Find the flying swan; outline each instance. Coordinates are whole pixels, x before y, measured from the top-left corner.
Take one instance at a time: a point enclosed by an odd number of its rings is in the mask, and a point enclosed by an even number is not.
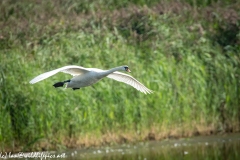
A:
[[[66,66],[44,73],[39,75],[31,80],[29,83],[33,84],[43,80],[60,72],[70,74],[74,77],[72,79],[61,82],[58,82],[53,85],[55,88],[58,87],[63,87],[66,82],[66,88],[71,88],[74,90],[89,86],[97,82],[103,78],[106,77],[113,79],[117,81],[125,83],[133,87],[139,91],[148,94],[152,93],[153,91],[144,86],[144,85],[130,75],[119,72],[117,71],[124,71],[131,72],[128,66],[121,66],[107,70],[103,70],[95,68],[86,68],[79,66],[72,65],[70,66]]]

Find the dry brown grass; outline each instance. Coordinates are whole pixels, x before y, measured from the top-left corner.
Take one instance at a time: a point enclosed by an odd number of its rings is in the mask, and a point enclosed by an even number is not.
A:
[[[125,34],[141,41],[142,40],[147,39],[155,34],[154,26],[152,25],[151,18],[164,14],[169,14],[169,16],[181,16],[180,20],[181,22],[188,21],[190,16],[192,21],[198,21],[202,19],[210,22],[217,21],[222,25],[218,26],[220,30],[227,30],[231,29],[235,30],[239,30],[239,26],[238,23],[240,19],[238,12],[240,8],[238,4],[230,5],[226,8],[220,3],[216,3],[211,6],[200,8],[193,7],[187,3],[170,1],[171,2],[160,2],[153,6],[142,6],[131,5],[127,7],[114,10],[114,11],[97,9],[93,11],[87,11],[77,12],[76,7],[72,4],[63,5],[63,2],[59,1],[52,1],[48,6],[45,1],[27,1],[23,4],[16,2],[16,4],[9,1],[1,1],[0,13],[2,17],[0,20],[0,27],[2,30],[0,33],[1,39],[8,38],[12,33],[23,37],[27,39],[37,39],[43,35],[50,36],[62,31],[84,31],[91,32],[93,25],[105,27],[112,29],[117,28],[121,31],[129,30],[131,32]],[[204,30],[214,30],[205,26]],[[24,8],[24,4],[32,7]],[[189,26],[190,30],[194,26]],[[198,31],[202,33],[202,28]],[[202,24],[199,25],[203,28]]]

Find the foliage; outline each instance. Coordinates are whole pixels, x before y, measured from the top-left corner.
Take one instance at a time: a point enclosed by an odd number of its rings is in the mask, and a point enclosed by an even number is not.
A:
[[[137,141],[146,139],[150,133],[154,133],[156,139],[177,136],[185,136],[202,133],[239,131],[240,113],[240,89],[239,24],[239,2],[226,1],[228,8],[221,4],[214,1],[183,1],[179,2],[157,1],[113,1],[33,1],[1,1],[0,32],[0,138],[2,150],[9,148],[13,150],[20,149],[20,150],[60,148],[64,145],[75,146],[66,140],[74,139],[76,144],[87,145],[81,141],[87,135],[94,135],[93,142],[88,142],[94,145],[98,141],[104,144],[104,140],[101,136],[114,133],[119,140]],[[132,71],[132,75],[155,92],[150,95],[145,95],[126,85],[106,78],[92,87],[83,88],[77,91],[73,91],[69,89],[53,89],[52,84],[60,80],[68,80],[71,76],[60,73],[57,75],[33,85],[28,83],[31,79],[41,73],[69,64],[80,65],[86,67],[94,67],[106,69],[121,65],[127,64]],[[203,3],[202,5],[192,3],[192,2]],[[225,13],[228,9],[232,14]],[[125,133],[131,134],[124,137]]]

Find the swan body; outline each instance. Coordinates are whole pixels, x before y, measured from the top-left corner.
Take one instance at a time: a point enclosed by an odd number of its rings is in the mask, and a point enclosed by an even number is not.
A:
[[[41,74],[38,76],[32,79],[29,83],[33,84],[43,80],[56,74],[59,72],[68,73],[66,74],[70,74],[74,77],[70,80],[65,81],[61,82],[58,82],[53,85],[55,87],[63,87],[66,82],[66,88],[71,88],[74,90],[89,86],[95,83],[96,83],[103,78],[106,77],[113,79],[117,81],[125,83],[133,87],[139,91],[148,94],[152,93],[153,91],[144,86],[144,85],[130,75],[119,72],[117,71],[124,71],[131,72],[127,65],[114,68],[107,70],[103,70],[95,68],[85,68],[80,66],[70,65],[71,66],[66,66]]]

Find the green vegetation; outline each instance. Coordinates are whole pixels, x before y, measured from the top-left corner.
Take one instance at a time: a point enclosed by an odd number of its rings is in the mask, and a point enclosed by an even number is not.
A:
[[[229,0],[220,3],[216,0],[190,0],[174,2],[164,1],[137,0],[127,1],[104,0],[96,1],[33,1],[27,0],[19,1],[1,0],[0,5],[0,139],[1,150],[40,150],[59,149],[67,147],[82,147],[157,139],[223,132],[237,132],[240,128],[240,15],[239,2]],[[69,64],[107,69],[117,66],[127,64],[132,71],[132,75],[155,92],[150,95],[145,95],[126,85],[106,78],[92,87],[83,88],[76,91],[61,89],[51,87],[56,81],[69,79],[71,75],[59,74],[36,84],[30,86],[29,81],[34,77],[41,73]]]

